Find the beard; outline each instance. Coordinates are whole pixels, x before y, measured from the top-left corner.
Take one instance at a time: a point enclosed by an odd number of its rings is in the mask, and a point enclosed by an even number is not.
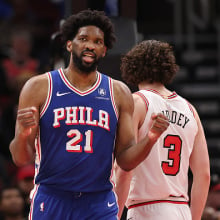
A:
[[[93,63],[89,63],[83,62],[83,54],[85,51],[82,52],[80,56],[79,56],[74,52],[72,50],[72,58],[73,62],[80,71],[87,74],[96,70],[99,63],[101,59],[101,57],[97,58],[96,56]]]

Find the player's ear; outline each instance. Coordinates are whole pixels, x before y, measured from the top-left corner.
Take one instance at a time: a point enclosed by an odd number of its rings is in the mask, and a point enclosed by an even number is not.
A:
[[[105,45],[104,49],[104,53],[103,51],[102,57],[105,57],[107,51],[107,47]]]
[[[72,43],[69,39],[66,44],[66,47],[67,51],[71,52],[72,50]]]

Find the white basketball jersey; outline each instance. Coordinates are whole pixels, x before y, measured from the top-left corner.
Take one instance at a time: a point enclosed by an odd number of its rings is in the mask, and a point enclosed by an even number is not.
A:
[[[188,202],[188,178],[189,160],[193,147],[195,137],[197,133],[198,129],[191,105],[186,100],[175,93],[165,98],[160,95],[157,91],[151,90],[142,90],[135,93],[142,97],[146,103],[147,113],[144,122],[139,131],[138,136],[138,141],[140,141],[147,133],[149,129],[149,123],[152,113],[162,113],[169,118],[170,125],[166,131],[162,135],[155,144],[147,158],[138,166],[132,171],[133,175],[131,183],[130,190],[127,202],[127,206],[142,203],[151,203],[168,201],[171,202],[183,203]]]

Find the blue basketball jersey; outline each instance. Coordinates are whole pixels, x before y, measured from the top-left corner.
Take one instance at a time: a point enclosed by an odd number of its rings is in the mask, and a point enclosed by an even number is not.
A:
[[[117,112],[113,96],[113,92],[112,79],[104,74],[97,72],[97,81],[89,90],[82,92],[71,85],[65,76],[62,69],[47,73],[49,85],[48,94],[46,102],[40,115],[39,134],[36,143],[36,162],[37,174],[35,180],[36,184],[49,186],[55,189],[74,192],[94,192],[112,189],[112,185],[110,181],[113,159],[114,145],[118,119]]]

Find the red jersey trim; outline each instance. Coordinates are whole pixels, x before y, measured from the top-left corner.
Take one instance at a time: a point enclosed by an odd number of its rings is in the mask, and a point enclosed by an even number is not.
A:
[[[38,154],[39,158],[39,163],[41,160],[41,153],[40,140],[40,130],[39,128],[38,136],[36,140],[36,150]]]
[[[118,120],[119,117],[118,112],[115,101],[114,97],[113,82],[111,78],[109,77],[110,91],[110,95],[112,102],[113,107],[115,112],[115,114]]]
[[[41,112],[40,113],[40,118],[41,118],[47,109],[51,100],[52,94],[52,78],[50,72],[47,73],[48,81],[48,92],[46,100]]]
[[[188,202],[186,201],[179,201],[165,200],[156,200],[154,201],[145,202],[141,203],[135,204],[129,206],[128,209],[129,209],[141,206],[153,204],[158,203],[166,203],[181,204],[188,204]]]
[[[177,97],[177,93],[174,91],[171,95],[167,96],[164,96],[160,94],[157,90],[150,89],[146,89],[144,90],[152,92],[156,94],[157,94],[166,99],[172,99],[176,97]]]
[[[33,212],[34,201],[39,187],[39,185],[36,185],[36,188],[34,189],[33,196],[31,200],[30,210],[29,214],[29,218],[27,219],[31,220],[34,218],[32,218]]]
[[[84,96],[91,93],[92,92],[98,87],[101,81],[101,75],[98,71],[97,74],[97,79],[95,83],[89,90],[82,92],[74,87],[74,86],[70,84],[70,83],[67,79],[64,73],[62,68],[61,68],[57,71],[59,71],[61,78],[64,82],[68,88],[69,88],[76,93],[82,96]]]
[[[186,100],[187,104],[188,104],[189,108],[192,113],[195,119],[195,113],[193,109],[191,104]]]
[[[143,99],[144,103],[145,101],[146,108],[146,112],[148,112],[149,103],[146,97],[139,91],[134,93],[138,95]]]

